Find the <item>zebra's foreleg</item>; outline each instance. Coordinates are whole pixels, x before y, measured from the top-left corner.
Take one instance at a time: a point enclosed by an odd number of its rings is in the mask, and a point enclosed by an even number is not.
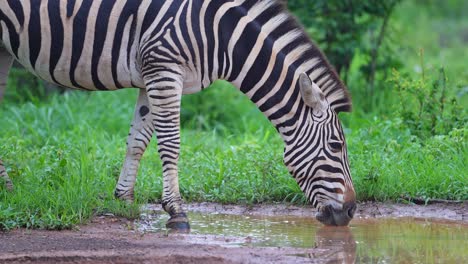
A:
[[[150,78],[146,79],[146,83],[149,102],[152,108],[153,121],[158,141],[158,151],[162,162],[163,170],[163,191],[162,204],[164,209],[170,216],[166,226],[173,229],[180,230],[188,230],[190,229],[187,217],[182,207],[182,201],[179,189],[178,174],[178,164],[180,149],[180,111],[182,91],[182,84],[181,75],[177,75],[172,71],[165,73],[155,74]]]
[[[151,139],[154,132],[154,128],[152,123],[147,94],[145,89],[140,89],[138,100],[136,105],[134,117],[131,126],[127,141],[127,150],[125,159],[118,182],[115,189],[115,196],[123,200],[133,201],[134,197],[134,188],[139,165],[142,157]]]
[[[12,182],[9,177],[3,164],[3,162],[4,161],[0,160],[0,179],[4,179],[3,180],[5,184],[6,189],[10,191],[13,190],[13,186]]]

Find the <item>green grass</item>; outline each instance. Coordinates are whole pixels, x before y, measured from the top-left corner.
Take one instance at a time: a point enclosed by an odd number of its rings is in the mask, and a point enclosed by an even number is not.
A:
[[[468,200],[468,172],[467,168],[468,156],[468,147],[466,143],[468,138],[468,129],[453,130],[449,135],[439,135],[426,140],[422,140],[410,134],[408,130],[402,128],[399,120],[382,120],[377,118],[372,120],[360,120],[360,127],[352,130],[348,137],[349,153],[355,187],[360,200],[398,200],[402,196],[418,197],[427,199],[436,198],[459,200]]]
[[[138,205],[130,206],[113,199],[113,191],[125,152],[125,141],[136,95],[134,89],[109,93],[93,93],[71,92],[63,96],[55,95],[48,101],[42,103],[11,104],[7,102],[0,108],[1,136],[0,155],[4,160],[16,187],[15,191],[10,193],[0,188],[0,228],[10,228],[21,226],[40,228],[68,228],[75,224],[86,222],[92,215],[107,212],[128,217],[138,217]],[[239,96],[225,104],[226,108],[235,107],[238,115],[245,116],[251,115],[251,119],[210,119],[212,129],[196,129],[197,122],[188,120],[182,132],[182,145],[180,167],[180,190],[187,201],[209,201],[227,203],[291,202],[303,204],[305,199],[294,180],[287,172],[282,162],[282,142],[275,130],[245,97]],[[403,194],[431,198],[468,199],[468,190],[466,186],[467,142],[467,131],[454,131],[451,135],[438,137],[422,142],[403,129],[397,120],[356,119],[349,122],[347,129],[350,158],[356,188],[359,200],[396,200]],[[160,200],[162,189],[161,167],[154,140],[144,157],[138,178],[136,189],[137,204]],[[200,98],[213,99],[226,93],[228,97],[239,94],[232,88],[220,83],[220,86],[185,99],[184,105]],[[186,114],[196,118],[198,113]]]
[[[113,192],[125,154],[125,142],[137,95],[135,90],[87,93],[74,91],[40,100],[30,94],[27,101],[14,89],[17,82],[12,78],[7,98],[0,107],[0,154],[15,185],[15,191],[8,192],[0,186],[0,230],[21,227],[60,229],[87,222],[95,214],[110,213],[131,218],[138,217],[139,207],[143,203],[159,201],[162,191],[161,165],[154,140],[143,158],[136,186],[136,204],[130,205],[113,199]],[[282,163],[283,144],[275,129],[246,97],[225,82],[219,82],[202,93],[184,96],[182,114],[182,140],[180,164],[180,188],[185,201],[206,201],[247,204],[269,202],[306,203],[304,196]],[[360,108],[359,95],[354,96],[355,112],[341,114],[347,137],[352,175],[359,200],[397,201],[404,195],[429,199],[434,198],[468,200],[468,128],[465,124],[445,134],[419,138],[406,126],[398,112],[395,96],[389,83],[380,107],[396,110],[365,112]],[[466,103],[463,87],[468,86],[465,58],[459,54],[466,54],[466,46],[456,37],[468,27],[467,18],[432,17],[411,4],[406,3],[397,10],[393,25],[398,30],[402,48],[401,54],[406,60],[402,70],[415,77],[418,73],[418,50],[423,47],[429,75],[434,75],[440,66],[445,66],[449,79],[450,92]],[[435,26],[440,34],[447,32],[449,41],[441,46],[432,32]],[[415,33],[408,25],[412,17],[419,30]],[[449,30],[444,30],[443,25],[448,25]]]
[[[115,200],[112,195],[125,153],[125,142],[136,96],[135,89],[109,93],[93,93],[73,92],[52,96],[47,102],[19,104],[6,102],[0,109],[1,137],[0,154],[15,185],[15,191],[10,193],[0,186],[0,228],[12,228],[18,226],[42,228],[66,228],[85,221],[95,213],[109,212],[129,217],[137,217],[138,208]],[[222,120],[211,120],[213,128],[209,130],[192,128],[199,122],[187,121],[182,133],[182,147],[180,167],[181,192],[187,201],[214,201],[228,203],[238,202],[251,203],[278,201],[301,201],[303,196],[295,182],[282,164],[282,142],[274,129],[256,108],[244,97],[238,97],[237,92],[229,87],[219,87],[222,91],[237,97],[229,105],[240,103],[239,114],[258,116],[243,120],[235,129],[231,124],[222,125]],[[139,204],[159,200],[162,192],[161,164],[153,141],[143,160],[136,188],[136,199]],[[248,126],[248,133],[232,133],[246,130]],[[200,99],[188,97],[188,101]]]
[[[9,193],[2,189],[0,193],[0,228],[9,228],[20,226],[61,229],[70,227],[71,225],[84,222],[97,212],[112,212],[130,217],[136,217],[138,213],[137,206],[117,202],[112,199],[113,180],[119,168],[120,157],[116,157],[111,154],[122,152],[123,143],[122,138],[123,128],[118,122],[125,122],[129,115],[118,114],[120,109],[125,112],[124,103],[120,104],[117,94],[112,101],[117,105],[108,105],[117,115],[109,119],[101,112],[106,112],[106,108],[98,109],[92,105],[100,102],[96,100],[90,100],[88,94],[80,93],[53,97],[49,102],[38,105],[30,103],[19,105],[4,105],[1,111],[1,127],[2,143],[0,147],[0,155],[5,161],[9,173],[15,184],[15,192]],[[127,110],[132,103],[128,102]],[[92,113],[93,109],[99,111]],[[120,132],[120,136],[114,136]]]

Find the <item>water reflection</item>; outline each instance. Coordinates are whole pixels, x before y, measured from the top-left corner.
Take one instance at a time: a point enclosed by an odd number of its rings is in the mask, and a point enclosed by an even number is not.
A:
[[[314,253],[301,256],[327,263],[468,263],[468,225],[460,223],[446,223],[415,219],[356,219],[352,222],[351,227],[325,227],[312,218],[296,217],[250,216],[214,214],[189,213],[192,230],[189,238],[198,242],[237,246],[247,245],[254,246],[308,248],[307,252]],[[149,232],[167,232],[165,225],[168,216],[163,213],[153,213],[142,216],[139,230]]]
[[[316,232],[315,239],[315,244],[317,249],[323,250],[323,252],[313,255],[318,258],[326,260],[325,264],[326,263],[339,263],[348,264],[356,262],[356,258],[357,244],[352,233],[351,229],[348,227],[322,227]]]

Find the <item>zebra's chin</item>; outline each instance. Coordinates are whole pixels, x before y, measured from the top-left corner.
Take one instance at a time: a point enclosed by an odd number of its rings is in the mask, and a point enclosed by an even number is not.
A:
[[[325,206],[320,209],[316,216],[316,219],[325,225],[330,226],[347,226],[352,219],[357,208],[355,202],[347,202],[343,204],[342,209],[336,209],[331,205]]]

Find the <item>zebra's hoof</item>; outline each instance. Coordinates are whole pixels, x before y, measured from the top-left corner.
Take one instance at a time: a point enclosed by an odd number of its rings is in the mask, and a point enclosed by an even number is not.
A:
[[[132,193],[127,192],[123,192],[116,189],[114,192],[114,194],[115,198],[126,202],[129,203],[133,203],[134,199],[134,197]]]
[[[187,216],[186,217],[185,213],[180,213],[182,214],[178,214],[171,216],[171,218],[167,221],[166,226],[166,227],[171,229],[173,231],[186,233],[190,232],[190,227]]]

